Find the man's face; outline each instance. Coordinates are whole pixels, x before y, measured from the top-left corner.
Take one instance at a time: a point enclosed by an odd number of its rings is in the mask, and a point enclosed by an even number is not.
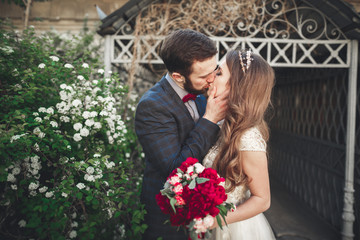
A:
[[[195,61],[192,65],[192,72],[189,76],[185,76],[185,78],[184,89],[191,93],[196,94],[202,94],[206,92],[212,82],[214,81],[215,75],[217,71],[217,65],[216,56],[213,56],[213,57],[200,62],[201,61]]]

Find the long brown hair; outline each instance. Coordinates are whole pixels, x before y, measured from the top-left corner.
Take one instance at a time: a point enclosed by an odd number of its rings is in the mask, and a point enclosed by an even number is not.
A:
[[[266,61],[259,55],[252,53],[251,55],[253,59],[250,64],[248,69],[244,72],[241,67],[239,55],[239,51],[235,50],[230,50],[226,56],[226,63],[230,72],[230,78],[227,84],[230,90],[228,100],[228,111],[221,130],[221,143],[219,151],[215,159],[213,168],[217,170],[219,174],[227,180],[226,191],[231,192],[237,186],[247,183],[247,178],[243,171],[240,147],[240,140],[245,131],[256,126],[261,133],[266,142],[269,136],[268,128],[264,118],[265,113],[270,102],[271,92],[274,85],[274,71]],[[245,53],[240,52],[244,56]]]

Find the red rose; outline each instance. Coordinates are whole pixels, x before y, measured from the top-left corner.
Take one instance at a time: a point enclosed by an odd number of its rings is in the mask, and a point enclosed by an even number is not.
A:
[[[170,221],[172,225],[177,226],[186,225],[190,222],[187,218],[187,214],[189,212],[184,208],[177,208],[176,210],[176,214],[174,213],[170,214]]]
[[[172,209],[172,208],[170,204],[170,200],[165,196],[164,196],[160,193],[156,195],[156,199],[157,203],[159,206],[161,210],[164,214],[169,214],[173,212]]]

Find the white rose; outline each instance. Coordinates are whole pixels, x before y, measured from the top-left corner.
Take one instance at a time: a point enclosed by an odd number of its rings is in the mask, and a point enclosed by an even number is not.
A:
[[[205,168],[204,166],[199,163],[195,163],[194,165],[196,173],[198,173],[198,174],[203,172]]]

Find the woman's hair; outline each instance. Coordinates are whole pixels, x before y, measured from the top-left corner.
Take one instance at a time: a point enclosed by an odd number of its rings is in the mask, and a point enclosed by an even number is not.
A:
[[[243,173],[242,160],[240,148],[240,140],[245,131],[256,126],[261,133],[266,142],[269,137],[268,127],[264,119],[265,112],[270,102],[271,92],[274,85],[274,71],[266,61],[259,55],[251,53],[252,62],[247,61],[250,56],[246,57],[246,52],[231,50],[226,54],[226,63],[230,72],[230,78],[227,84],[230,90],[228,98],[228,111],[221,130],[221,143],[219,151],[214,162],[214,167],[223,178],[227,179],[226,191],[231,192],[237,186],[247,183],[247,176]],[[248,62],[248,69],[242,68],[242,64],[246,64]],[[243,60],[241,64],[240,55]]]
[[[217,52],[215,44],[210,38],[203,34],[199,32],[193,30],[187,29],[181,29],[175,31],[168,35],[161,45],[160,54],[159,54],[163,61],[166,67],[169,72],[178,72],[186,77],[190,75],[192,71],[191,67],[194,61],[202,61],[210,58],[214,56]]]

